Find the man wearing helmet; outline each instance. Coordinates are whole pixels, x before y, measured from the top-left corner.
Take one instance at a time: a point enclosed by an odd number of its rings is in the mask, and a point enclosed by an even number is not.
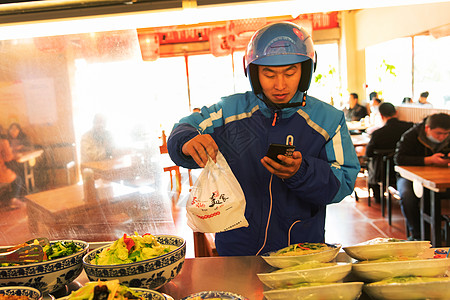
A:
[[[223,154],[244,192],[246,200],[245,216],[250,226],[215,234],[216,247],[219,255],[256,255],[282,248],[294,243],[305,242],[324,242],[326,204],[339,202],[353,191],[355,180],[360,167],[346,124],[343,112],[321,101],[306,94],[315,68],[315,54],[310,36],[304,29],[292,23],[282,22],[267,25],[256,32],[249,43],[244,59],[246,73],[253,89],[249,92],[223,97],[221,101],[210,107],[203,107],[200,112],[181,119],[175,126],[168,140],[169,155],[176,164],[188,168],[204,167],[209,155],[214,161],[218,150]],[[270,143],[284,144],[288,142],[296,147],[292,157],[278,155],[281,164],[265,156]]]

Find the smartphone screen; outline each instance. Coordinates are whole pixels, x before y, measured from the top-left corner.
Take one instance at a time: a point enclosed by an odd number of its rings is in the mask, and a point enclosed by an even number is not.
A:
[[[278,155],[282,155],[290,157],[292,156],[294,151],[295,151],[295,146],[291,145],[275,144],[270,144],[269,148],[266,154],[266,156],[267,156],[272,159],[278,163],[282,163],[281,162],[277,157]]]

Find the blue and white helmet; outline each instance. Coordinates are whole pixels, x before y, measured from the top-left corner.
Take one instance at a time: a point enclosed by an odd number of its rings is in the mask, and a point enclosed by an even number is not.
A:
[[[311,37],[302,27],[290,22],[280,22],[266,25],[254,33],[247,47],[244,57],[244,69],[246,76],[248,76],[254,93],[258,94],[262,92],[257,69],[257,65],[274,66],[280,66],[301,63],[302,69],[302,74],[298,88],[302,93],[308,90],[316,64],[316,57]]]

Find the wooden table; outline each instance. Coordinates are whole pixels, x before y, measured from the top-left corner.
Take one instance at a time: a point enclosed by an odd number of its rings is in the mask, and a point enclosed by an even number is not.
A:
[[[16,161],[23,164],[24,166],[24,177],[27,194],[34,190],[35,187],[34,172],[33,168],[35,163],[35,159],[39,157],[43,154],[44,150],[42,149],[37,149],[39,150],[34,150],[19,152],[16,155]]]
[[[351,135],[351,139],[354,146],[356,147],[361,146],[366,146],[369,142],[371,137],[366,134],[360,134],[358,135]]]
[[[88,168],[93,170],[96,179],[101,178],[105,180],[112,181],[117,181],[121,180],[132,179],[136,176],[137,166],[138,162],[130,155],[126,155],[119,158],[112,159],[108,160],[88,162],[81,163],[81,170]]]
[[[440,193],[446,192],[450,187],[450,168],[431,166],[395,166],[395,171],[399,173],[404,178],[412,181],[416,195],[420,198],[421,239],[426,240],[430,239],[433,247],[437,247],[441,246],[441,202]],[[425,198],[429,199],[430,202],[429,207],[425,207]],[[429,223],[431,232],[430,235],[427,227],[426,229],[425,223]],[[421,186],[423,189],[423,198],[420,194]]]
[[[31,232],[35,232],[41,224],[49,228],[53,226],[69,226],[74,223],[78,224],[82,223],[89,224],[93,221],[100,223],[99,218],[111,216],[120,211],[125,206],[135,207],[131,204],[138,196],[140,192],[136,189],[112,182],[105,184],[103,189],[98,189],[99,195],[98,199],[91,201],[85,201],[84,196],[83,185],[77,184],[55,189],[28,195],[24,198],[27,204],[28,221]]]

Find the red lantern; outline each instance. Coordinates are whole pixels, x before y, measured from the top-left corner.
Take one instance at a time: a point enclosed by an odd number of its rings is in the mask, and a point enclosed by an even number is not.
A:
[[[219,27],[211,30],[210,35],[209,41],[210,43],[210,49],[212,54],[217,57],[222,56],[226,56],[230,54],[231,54],[231,48],[227,40],[227,35],[225,27]]]
[[[147,33],[143,34],[138,34],[139,42],[142,58],[145,61],[153,61],[157,60],[160,56],[160,45],[159,38],[158,34],[154,33]]]

